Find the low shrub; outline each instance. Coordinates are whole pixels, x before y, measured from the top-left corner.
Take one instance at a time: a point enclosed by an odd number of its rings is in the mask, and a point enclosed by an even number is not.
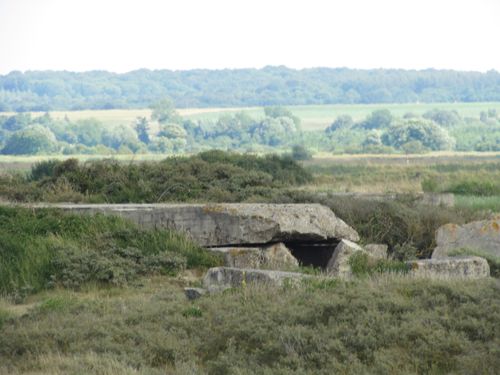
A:
[[[265,156],[243,155],[219,151],[208,151],[189,157],[172,157],[159,162],[124,163],[114,160],[97,160],[81,163],[75,159],[41,162],[34,165],[29,177],[15,176],[0,179],[0,196],[15,201],[61,201],[103,203],[150,203],[176,201],[215,201],[240,202],[252,197],[269,197],[276,189],[303,184],[312,180],[312,175],[289,156],[269,155]]]
[[[38,291],[52,285],[62,285],[68,287],[79,287],[86,282],[95,282],[121,285],[143,274],[173,274],[186,267],[208,267],[218,265],[221,260],[188,240],[183,235],[167,230],[150,230],[142,229],[121,218],[102,215],[89,216],[68,214],[57,210],[47,209],[29,209],[18,207],[0,207],[0,294],[15,294],[21,298],[30,292]]]
[[[450,184],[444,191],[448,192],[461,195],[486,196],[491,196],[500,195],[500,183],[486,180],[468,180],[466,181],[461,181]]]

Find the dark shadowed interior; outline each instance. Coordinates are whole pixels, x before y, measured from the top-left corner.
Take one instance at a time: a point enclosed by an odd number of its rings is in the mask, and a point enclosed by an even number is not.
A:
[[[292,254],[299,262],[301,266],[311,266],[323,269],[325,269],[335,249],[339,242],[338,241],[320,242],[297,242],[292,241],[288,242],[285,242],[285,244]]]

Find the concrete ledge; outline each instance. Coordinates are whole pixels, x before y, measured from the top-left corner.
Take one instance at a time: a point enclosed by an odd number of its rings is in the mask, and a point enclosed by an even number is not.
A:
[[[335,215],[328,207],[316,204],[221,204],[49,204],[27,205],[30,207],[55,208],[78,214],[94,214],[98,213],[121,216],[147,228],[162,228],[171,229],[187,233],[194,241],[205,247],[231,245],[261,244],[299,240],[304,241],[325,241],[344,238],[354,241],[359,241],[358,233]]]
[[[490,269],[488,263],[484,258],[473,256],[469,257],[458,257],[435,259],[430,259],[411,261],[406,263],[410,266],[410,276],[434,279],[447,279],[451,278],[464,279],[476,279],[488,277],[490,276]]]
[[[239,288],[251,284],[261,284],[275,286],[282,286],[287,282],[294,284],[296,284],[305,279],[312,278],[312,276],[299,273],[268,270],[248,269],[244,269],[225,267],[216,267],[208,270],[204,278],[203,283],[204,287],[210,292],[216,292],[231,288]]]

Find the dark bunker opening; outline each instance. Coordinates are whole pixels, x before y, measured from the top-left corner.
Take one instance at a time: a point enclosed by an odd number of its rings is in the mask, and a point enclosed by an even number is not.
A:
[[[291,253],[298,261],[301,266],[310,266],[322,269],[326,269],[328,263],[331,258],[336,247],[340,241],[316,242],[285,241],[284,243]]]

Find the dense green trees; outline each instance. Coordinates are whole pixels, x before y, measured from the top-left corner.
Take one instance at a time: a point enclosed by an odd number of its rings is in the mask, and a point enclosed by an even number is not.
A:
[[[426,149],[435,151],[444,150],[451,150],[454,146],[455,140],[449,136],[448,132],[444,129],[431,121],[420,119],[412,119],[400,122],[390,127],[382,136],[382,140],[385,145],[397,148],[402,148],[406,151],[420,152]]]
[[[393,121],[393,117],[390,111],[386,109],[378,110],[372,112],[360,125],[362,127],[369,130],[385,128],[391,125],[392,121]]]
[[[54,134],[48,129],[39,125],[32,125],[17,131],[10,136],[2,150],[2,154],[44,154],[56,152],[58,145]]]
[[[0,152],[11,154],[61,153],[66,154],[161,153],[169,154],[194,153],[211,149],[234,150],[246,152],[289,152],[294,145],[302,145],[308,152],[363,153],[390,153],[397,152],[416,153],[443,150],[474,151],[500,151],[500,118],[494,110],[483,111],[482,115],[462,117],[456,112],[436,109],[422,114],[406,114],[402,117],[397,117],[387,110],[376,110],[360,120],[354,121],[350,116],[340,115],[324,130],[302,130],[299,121],[288,108],[269,107],[264,110],[265,117],[253,118],[243,112],[222,114],[218,119],[188,120],[181,118],[168,100],[156,104],[151,118],[138,118],[129,124],[106,125],[95,119],[84,119],[73,122],[68,119],[54,119],[47,113],[41,116],[33,116],[23,113],[11,116],[0,116]],[[31,139],[33,147],[26,145]]]
[[[127,108],[144,108],[164,97],[170,97],[177,107],[215,107],[297,105],[302,104],[420,102],[449,102],[500,101],[500,73],[493,71],[485,73],[438,70],[364,70],[319,68],[296,70],[283,67],[266,67],[262,69],[165,71],[139,70],[123,74],[95,71],[82,73],[45,71],[13,72],[0,77],[0,111],[34,111]],[[275,117],[270,108],[269,117]],[[290,117],[286,113],[276,115]],[[166,122],[177,122],[166,118]]]

